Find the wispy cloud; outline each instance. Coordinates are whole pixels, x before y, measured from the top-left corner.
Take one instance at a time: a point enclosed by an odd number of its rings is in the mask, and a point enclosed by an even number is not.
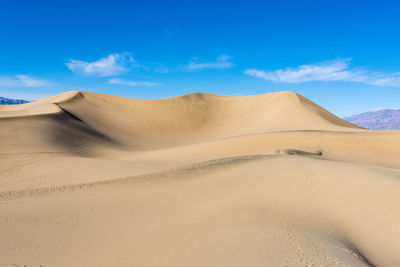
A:
[[[377,77],[370,83],[379,86],[385,86],[400,87],[400,72],[396,72],[398,73],[386,74],[378,74]]]
[[[39,79],[31,76],[25,75],[14,75],[12,76],[0,76],[0,86],[5,87],[37,87],[46,86],[50,84],[50,82],[46,80],[42,79]]]
[[[132,86],[159,86],[163,85],[161,83],[144,81],[136,81],[124,80],[116,78],[113,78],[108,81],[111,84],[125,85]]]
[[[387,73],[375,72],[357,68],[351,68],[350,65],[351,59],[338,59],[307,65],[302,65],[296,68],[279,69],[274,71],[266,71],[255,69],[248,69],[243,72],[246,74],[259,78],[276,82],[294,83],[298,83],[314,81],[333,81],[356,82],[360,82],[380,86],[393,86],[400,87],[400,73]]]
[[[124,52],[126,53],[117,53],[111,54],[98,60],[91,62],[84,61],[72,59],[66,63],[67,67],[73,72],[79,74],[90,76],[115,76],[119,75],[128,71],[128,65],[136,63],[133,57],[130,53]]]
[[[190,70],[212,69],[226,69],[230,68],[234,65],[233,63],[229,61],[231,57],[227,55],[222,55],[217,58],[215,62],[210,62],[200,63],[195,59],[189,62],[186,68]]]

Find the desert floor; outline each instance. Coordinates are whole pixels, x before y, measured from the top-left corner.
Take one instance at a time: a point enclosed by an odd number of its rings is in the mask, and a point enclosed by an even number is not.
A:
[[[140,100],[83,92],[69,92],[23,105],[0,106],[0,266],[400,266],[400,131],[369,131],[347,123],[307,99],[294,93],[284,92],[263,95],[228,97],[198,93],[162,100]]]

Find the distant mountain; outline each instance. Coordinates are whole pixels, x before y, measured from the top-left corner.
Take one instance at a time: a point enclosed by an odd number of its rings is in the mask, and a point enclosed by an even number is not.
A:
[[[12,99],[8,98],[0,97],[0,105],[10,105],[19,104],[28,103],[29,101],[18,99]]]
[[[392,109],[386,109],[382,110],[364,113],[342,118],[349,122],[368,129],[375,130],[400,130],[400,109],[396,110]]]

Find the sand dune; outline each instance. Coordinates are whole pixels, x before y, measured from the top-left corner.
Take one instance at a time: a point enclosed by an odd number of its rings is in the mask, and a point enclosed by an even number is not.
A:
[[[303,130],[353,130],[359,128],[342,120],[311,102],[303,97],[291,92],[282,92],[262,95],[233,97],[196,93],[167,99],[155,100],[142,100],[84,92],[68,92],[57,96],[22,105],[1,107],[0,117],[12,119],[22,118],[50,124],[45,128],[51,128],[50,132],[66,131],[60,128],[66,123],[71,124],[67,127],[78,136],[82,135],[81,143],[87,142],[84,136],[89,130],[94,135],[96,134],[126,148],[137,150],[150,149],[182,145],[235,136],[274,131]],[[44,131],[42,127],[30,131]],[[63,125],[54,125],[61,120]],[[18,127],[26,127],[25,122]],[[58,140],[49,140],[54,142]]]
[[[397,204],[400,200],[400,131],[368,131],[344,121],[302,96],[289,92],[249,96],[225,96],[197,93],[159,100],[145,100],[74,91],[30,103],[12,106],[0,106],[0,264],[16,266],[212,266],[400,266],[398,238],[400,233],[397,223],[400,219]]]

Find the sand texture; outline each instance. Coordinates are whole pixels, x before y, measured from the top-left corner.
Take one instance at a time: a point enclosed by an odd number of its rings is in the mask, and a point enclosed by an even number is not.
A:
[[[0,266],[400,266],[400,131],[370,131],[344,121],[304,97],[291,92],[285,92],[248,96],[225,96],[197,93],[159,100],[141,100],[86,92],[74,91],[26,104],[0,107]]]

